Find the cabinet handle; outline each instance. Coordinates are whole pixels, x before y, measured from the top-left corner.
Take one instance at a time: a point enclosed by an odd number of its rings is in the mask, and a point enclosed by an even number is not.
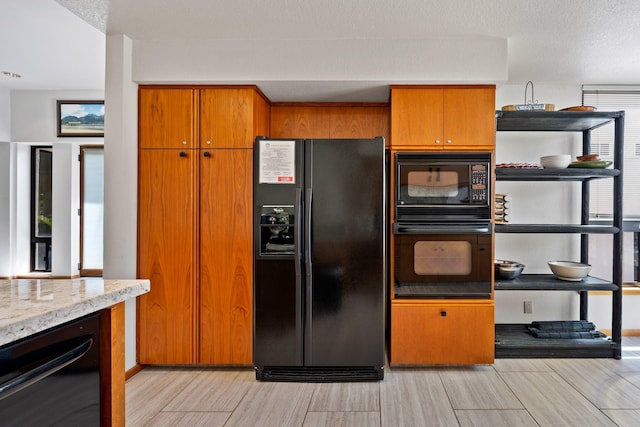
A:
[[[447,144],[451,144],[452,142],[451,138],[450,140],[449,138],[447,141]]]
[[[440,144],[440,140],[438,138],[436,141],[435,139],[435,144]]]
[[[185,140],[183,140],[182,143],[183,145],[187,145],[187,141]]]
[[[211,145],[211,141],[210,140],[206,140],[206,144],[209,145]]]
[[[445,311],[441,311],[440,315],[443,317],[446,317],[447,316],[447,312]]]
[[[205,152],[204,153],[204,157],[211,157],[211,153],[207,151]]]
[[[180,157],[187,157],[187,153],[183,151],[182,150],[179,154]]]

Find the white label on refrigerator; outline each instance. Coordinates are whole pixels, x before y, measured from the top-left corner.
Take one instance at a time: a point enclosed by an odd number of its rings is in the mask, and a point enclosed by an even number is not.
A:
[[[261,140],[259,147],[259,183],[284,184],[290,184],[295,183],[295,140]]]

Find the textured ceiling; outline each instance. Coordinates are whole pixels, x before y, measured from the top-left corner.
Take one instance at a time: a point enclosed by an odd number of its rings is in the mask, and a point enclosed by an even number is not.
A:
[[[133,40],[233,40],[235,45],[268,40],[297,43],[303,59],[340,62],[340,58],[320,56],[306,47],[319,40],[339,44],[343,41],[416,40],[443,38],[443,49],[447,48],[446,39],[454,37],[494,37],[508,40],[508,83],[523,84],[530,79],[539,84],[640,84],[640,2],[633,0],[604,1],[600,0],[474,0],[426,1],[422,0],[181,0],[2,0],[0,4],[0,69],[18,72],[25,76],[20,83],[0,77],[0,86],[15,89],[66,89],[74,83],[78,89],[102,89],[104,76],[104,34],[125,34]],[[379,86],[386,83],[378,77],[372,82],[368,70],[353,69],[353,82],[331,82],[331,78],[323,79],[323,88],[295,81],[296,93],[324,90],[330,92],[358,81],[360,89],[368,83]],[[397,57],[396,52],[379,50],[380,58]],[[274,55],[273,61],[289,60]],[[398,61],[398,71],[402,72],[402,61]],[[276,96],[286,97],[284,92]]]

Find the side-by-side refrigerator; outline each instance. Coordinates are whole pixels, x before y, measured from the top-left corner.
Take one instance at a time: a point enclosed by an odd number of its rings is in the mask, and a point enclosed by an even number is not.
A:
[[[319,139],[293,140],[256,138],[254,154],[254,360],[257,380],[276,381],[373,381],[383,379],[384,355],[384,319],[386,264],[386,175],[384,138],[369,139]]]

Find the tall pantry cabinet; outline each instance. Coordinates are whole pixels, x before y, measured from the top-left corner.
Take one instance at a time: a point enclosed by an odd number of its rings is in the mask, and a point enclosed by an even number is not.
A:
[[[138,362],[144,364],[194,364],[247,365],[252,363],[252,151],[255,135],[269,135],[269,103],[254,87],[242,86],[141,86],[139,92],[139,181],[138,210],[138,276],[151,279],[151,291],[140,298],[138,308]]]

